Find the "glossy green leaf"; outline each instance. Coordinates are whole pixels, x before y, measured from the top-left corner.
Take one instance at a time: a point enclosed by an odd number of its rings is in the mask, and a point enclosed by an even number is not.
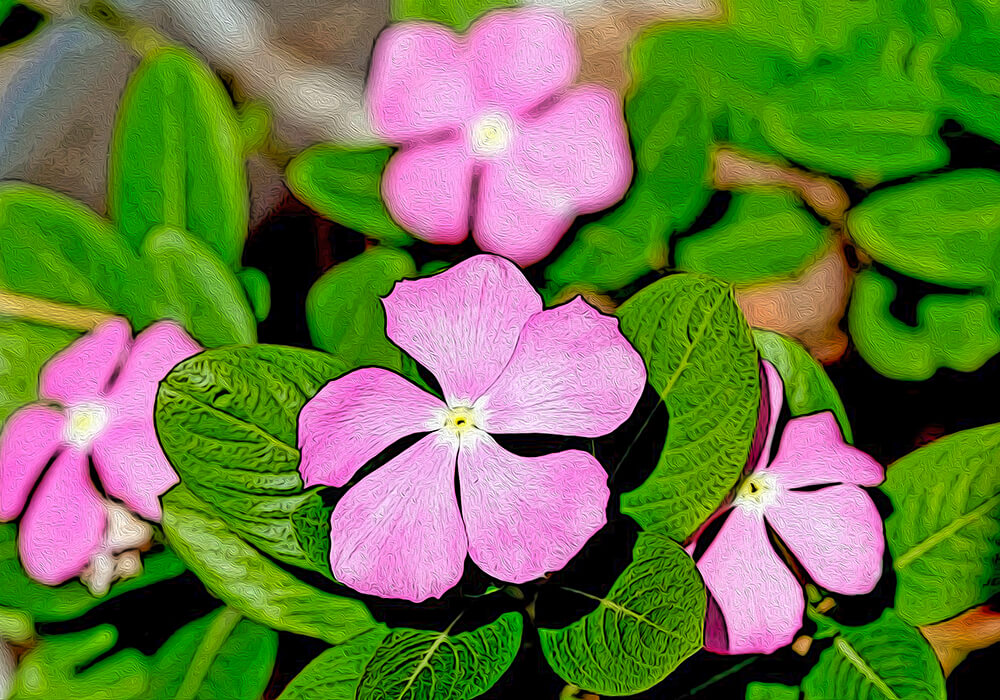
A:
[[[299,410],[327,382],[346,371],[344,364],[332,356],[314,351],[278,346],[259,345],[207,351],[182,362],[161,382],[156,407],[157,431],[165,453],[185,484],[195,495],[211,504],[237,533],[270,555],[304,568],[315,568],[315,562],[301,550],[288,517],[309,497],[298,472],[297,425]]]
[[[314,345],[335,355],[351,368],[375,365],[399,372],[404,369],[404,361],[408,372],[414,372],[413,364],[386,336],[386,317],[381,298],[390,293],[398,280],[416,275],[416,269],[412,259],[405,252],[382,246],[377,246],[329,270],[311,288],[306,301],[306,317]]]
[[[993,1],[975,2],[959,0],[953,3],[958,16],[961,31],[937,64],[937,74],[946,92],[945,107],[949,115],[954,117],[967,129],[1000,143],[1000,13]]]
[[[798,687],[775,683],[752,682],[747,685],[746,694],[746,700],[798,700],[800,695]]]
[[[64,329],[11,319],[0,319],[0,375],[3,379],[0,383],[0,426],[18,407],[38,399],[38,375],[45,362],[54,354],[63,349],[78,337],[78,333]]]
[[[249,192],[243,160],[244,152],[239,121],[224,87],[207,66],[186,49],[169,46],[149,53],[129,80],[122,100],[113,137],[109,169],[109,215],[137,251],[152,229],[159,225],[186,230],[213,250],[226,265],[238,268],[248,228]]]
[[[271,561],[236,534],[207,504],[192,493],[184,484],[179,484],[163,497],[163,526],[172,546],[210,591],[249,619],[274,629],[319,638],[331,644],[339,644],[377,626],[365,606],[355,599],[336,596],[306,584]]]
[[[6,20],[16,3],[16,0],[0,0],[0,25]]]
[[[357,700],[358,686],[365,671],[376,651],[389,632],[387,628],[381,626],[326,650],[310,662],[286,687],[278,700]]]
[[[632,342],[646,363],[649,383],[660,393],[669,414],[666,442],[653,472],[640,487],[623,495],[620,508],[643,526],[682,541],[716,509],[738,478],[746,462],[756,425],[760,396],[758,357],[749,329],[728,285],[708,278],[685,274],[670,276],[642,289],[618,309],[622,332]]]
[[[801,683],[805,700],[843,700],[847,698],[868,698],[875,700],[945,700],[946,696],[943,674],[933,650],[917,630],[900,620],[893,610],[888,610],[877,620],[867,625],[846,629],[834,639],[831,647],[823,651],[817,663]]]
[[[846,442],[853,443],[853,437],[846,411],[837,391],[821,364],[815,360],[801,344],[781,334],[759,329],[753,329],[753,338],[761,357],[775,366],[783,380],[785,397],[792,417],[806,415],[829,410],[835,415]]]
[[[429,20],[442,23],[458,30],[464,30],[482,14],[491,9],[516,6],[516,0],[392,0],[390,6],[392,19],[396,21],[415,20]]]
[[[520,647],[523,624],[520,614],[512,612],[502,615],[494,621],[477,629],[452,635],[447,630],[443,632],[400,628],[392,629],[382,642],[365,670],[358,687],[357,697],[367,700],[422,700],[429,697],[438,700],[472,700],[491,688],[511,665]]]
[[[542,652],[556,673],[569,683],[601,695],[620,696],[641,692],[661,682],[683,661],[702,647],[706,602],[705,588],[690,556],[676,542],[650,533],[642,533],[634,549],[632,563],[623,571],[605,597],[594,597],[599,604],[595,610],[567,627],[557,630],[539,629]]]
[[[265,274],[256,268],[249,267],[241,269],[236,275],[246,294],[255,318],[259,322],[267,318],[270,310],[271,301],[269,281]]]
[[[886,522],[886,536],[897,578],[896,608],[901,618],[916,626],[939,622],[985,601],[1000,591],[1000,571],[995,564],[1000,558],[1000,425],[995,424],[965,431],[940,439],[905,456],[889,467],[883,489],[893,503],[893,512]]]
[[[192,235],[182,230],[158,226],[144,239],[142,246],[142,257],[150,267],[152,277],[163,291],[158,298],[160,317],[172,318],[183,324],[197,341],[207,347],[234,344],[248,344],[256,341],[256,322],[247,297],[239,281],[214,253]]]
[[[865,270],[856,276],[848,317],[851,335],[858,352],[876,371],[892,379],[919,381],[929,378],[941,366],[965,372],[973,372],[1000,351],[1000,326],[994,306],[981,294],[928,294],[916,305],[917,324],[915,328],[898,320],[890,313],[890,306],[896,294],[896,283],[873,270]]]
[[[955,171],[876,192],[850,211],[847,222],[850,234],[857,245],[877,260],[904,274],[941,285],[962,288],[974,288],[997,285],[996,262],[1000,253],[1000,174],[986,169],[967,169]]]
[[[762,193],[736,193],[727,212],[714,227],[676,241],[675,260],[677,269],[716,277],[736,285],[747,285],[795,275],[816,261],[828,247],[831,239],[821,224],[806,211],[794,195],[778,191]]]
[[[334,506],[326,504],[318,491],[314,489],[296,508],[289,516],[293,534],[304,556],[311,564],[310,568],[333,578],[329,561],[331,545],[331,517]]]
[[[360,148],[339,146],[334,144],[320,144],[304,150],[290,162],[286,170],[286,178],[290,189],[298,198],[322,215],[349,228],[390,245],[404,246],[412,242],[411,236],[394,222],[385,207],[380,190],[382,173],[392,152],[388,147],[370,147]]]

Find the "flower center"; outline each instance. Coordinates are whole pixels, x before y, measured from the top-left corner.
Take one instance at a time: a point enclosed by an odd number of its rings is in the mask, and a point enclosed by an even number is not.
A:
[[[509,118],[499,113],[490,113],[482,116],[472,124],[470,138],[472,150],[478,155],[485,156],[499,155],[506,151],[510,144],[513,134],[513,125]]]
[[[453,433],[460,434],[476,426],[474,408],[462,406],[450,409],[444,414],[443,427]]]
[[[86,448],[101,433],[108,424],[109,414],[107,407],[101,404],[88,402],[69,406],[66,411],[67,419],[64,431],[65,441],[78,448]]]
[[[754,473],[747,477],[741,485],[733,504],[746,508],[759,511],[772,504],[777,499],[777,480],[774,475],[765,473]]]

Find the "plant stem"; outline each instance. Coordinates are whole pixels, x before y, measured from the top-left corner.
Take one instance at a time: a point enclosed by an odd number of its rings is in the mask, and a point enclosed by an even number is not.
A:
[[[192,663],[188,668],[175,696],[175,700],[195,700],[204,681],[221,648],[242,618],[239,612],[226,606],[210,624],[193,656]]]
[[[10,317],[78,331],[90,331],[102,322],[114,317],[109,313],[41,299],[0,290],[0,317]]]

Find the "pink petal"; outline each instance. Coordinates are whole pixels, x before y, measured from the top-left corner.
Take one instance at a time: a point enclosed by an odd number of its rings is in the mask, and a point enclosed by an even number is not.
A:
[[[606,522],[606,508],[609,497],[606,472],[592,455],[576,449],[532,458],[517,456],[500,447],[490,435],[477,430],[464,433],[458,460],[463,515],[468,535],[470,556],[484,572],[503,581],[523,583],[562,568]]]
[[[185,359],[200,352],[202,348],[177,324],[171,321],[161,321],[151,325],[137,336],[126,358],[120,374],[109,392],[110,403],[118,410],[114,413],[125,413],[131,418],[146,418],[152,430],[152,416],[159,384],[164,379],[171,369]]]
[[[39,404],[31,404],[15,412],[7,421],[0,436],[0,520],[11,520],[19,515],[31,490],[47,464],[61,444],[65,418],[61,412]]]
[[[337,580],[364,594],[421,602],[430,597],[439,597],[458,582],[463,572],[467,541],[454,491],[454,472],[458,441],[445,438],[437,432],[426,436],[394,459],[374,471],[349,490],[337,504],[331,518],[331,568]]]
[[[368,82],[367,99],[368,112],[375,132],[390,141],[403,142],[441,130],[458,127],[467,120],[475,108],[472,84],[461,42],[457,36],[438,24],[410,22],[389,27],[379,35],[373,53]]]
[[[124,358],[131,342],[131,331],[127,322],[118,317],[102,323],[93,331],[85,335],[49,360],[41,371],[39,393],[41,397],[60,401],[67,404],[88,401],[100,396],[107,389],[108,383]]]
[[[481,400],[485,417],[481,428],[494,433],[536,433],[597,437],[611,432],[630,416],[644,389],[646,374],[642,359],[619,331],[617,319],[600,313],[578,296],[569,303],[537,313],[527,321],[510,362]]]
[[[513,354],[521,329],[529,318],[542,308],[541,299],[517,268],[508,261],[494,256],[478,255],[460,262],[442,273],[422,279],[400,281],[384,300],[387,318],[386,330],[389,338],[435,375],[450,406],[471,405],[496,379]]]
[[[765,468],[769,461],[777,424],[783,403],[783,383],[779,373],[770,362],[762,361],[765,377],[766,386],[768,393],[766,398],[767,404],[767,417],[768,423],[765,441],[754,467],[754,471]]]
[[[180,480],[160,447],[151,414],[145,416],[114,421],[94,442],[92,447],[95,467],[107,493],[121,500],[133,511],[150,520],[159,521],[162,515],[159,497]]]
[[[697,564],[699,570],[724,620],[709,616],[714,628],[706,630],[706,648],[717,653],[743,654],[748,653],[770,653],[791,642],[800,625],[804,607],[804,598],[796,579],[778,557],[768,540],[762,515],[733,507],[731,514]],[[720,622],[724,622],[725,631],[718,629]]]
[[[881,519],[875,505],[866,492],[856,486],[845,484],[808,492],[785,491],[767,510],[766,517],[812,578],[823,588],[846,595],[857,595],[871,592],[881,576],[884,541]]]
[[[51,465],[33,496],[21,523],[19,534],[19,543],[22,562],[29,575],[42,583],[57,585],[81,573],[93,555],[101,549],[106,522],[106,512],[96,491],[90,481],[86,454],[67,447]]]
[[[468,35],[467,43],[474,87],[481,103],[499,106],[509,110],[520,111],[534,106],[557,91],[569,86],[578,72],[580,60],[572,28],[562,16],[548,11],[522,9],[518,10],[492,12],[475,24]]]
[[[299,417],[298,440],[301,457],[299,469],[307,487],[316,485],[343,486],[364,464],[406,435],[438,429],[442,425],[437,419],[445,406],[441,401],[398,375],[382,368],[363,368],[329,382],[303,407]]]
[[[882,482],[884,476],[882,467],[870,456],[852,446],[845,444],[839,427],[833,413],[827,411],[797,418],[789,421],[784,430],[775,460],[767,468],[767,472],[780,476],[782,486],[787,489],[831,483],[847,483],[865,486],[875,486]]]
[[[463,142],[456,137],[443,140],[401,148],[388,162],[382,182],[382,189],[387,209],[400,225],[426,241],[438,244],[458,244],[468,236],[469,212],[474,161],[469,155]]]

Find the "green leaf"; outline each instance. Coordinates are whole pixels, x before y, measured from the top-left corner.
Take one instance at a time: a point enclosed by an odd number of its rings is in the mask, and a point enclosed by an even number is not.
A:
[[[310,289],[306,302],[306,316],[314,345],[336,355],[350,368],[373,365],[388,368],[398,372],[403,370],[405,364],[409,374],[415,372],[413,364],[386,336],[386,318],[381,298],[389,294],[398,280],[416,275],[416,269],[412,259],[405,252],[382,246],[377,246],[329,270]]]
[[[429,20],[443,23],[455,29],[463,31],[482,14],[489,10],[497,8],[512,7],[518,4],[515,0],[392,0],[390,16],[394,21],[417,20]]]
[[[789,193],[776,192],[736,193],[727,212],[716,225],[704,231],[678,240],[675,252],[676,267],[680,270],[714,276],[733,284],[746,285],[795,275],[816,261],[829,246],[831,239],[820,223],[802,207],[798,199]]]
[[[249,619],[274,629],[319,638],[331,644],[339,644],[378,626],[360,601],[329,594],[305,583],[272,562],[234,533],[209,505],[197,497],[182,483],[163,496],[163,526],[171,545],[211,592]]]
[[[365,670],[358,687],[357,696],[361,698],[404,700],[422,700],[429,697],[438,700],[470,700],[490,689],[509,668],[519,650],[523,625],[521,614],[510,612],[502,615],[496,620],[475,630],[449,635],[450,629],[440,633],[432,631],[400,628],[392,629],[382,642]]]
[[[393,221],[386,209],[380,193],[380,185],[383,171],[392,152],[388,147],[370,147],[360,148],[340,146],[333,144],[319,144],[303,151],[290,162],[286,170],[287,185],[297,197],[320,214],[349,228],[393,246],[405,246],[412,242],[411,236]]]
[[[362,634],[324,651],[314,659],[287,685],[278,700],[356,700],[359,683],[376,650],[388,634],[388,629],[380,627]]]
[[[192,235],[182,230],[158,226],[144,239],[142,246],[142,257],[150,267],[152,275],[163,291],[159,301],[159,316],[174,319],[184,325],[196,340],[206,347],[234,344],[248,344],[256,341],[256,323],[246,295],[239,281],[214,253]]]
[[[758,357],[749,329],[728,285],[698,275],[672,275],[643,289],[618,309],[622,331],[645,360],[649,383],[659,392],[669,415],[667,438],[656,467],[643,485],[622,495],[621,508],[642,526],[681,541],[693,532],[718,506],[736,482],[746,462],[755,429],[760,399]]]
[[[865,270],[856,276],[848,318],[852,338],[859,353],[876,371],[892,379],[919,381],[929,378],[941,366],[965,372],[975,371],[1000,350],[1000,330],[994,305],[981,294],[927,294],[916,306],[917,323],[915,327],[904,324],[891,314],[890,306],[896,294],[896,283],[873,270]]]
[[[265,274],[256,268],[248,267],[239,271],[236,275],[246,294],[256,320],[260,322],[266,319],[269,313],[271,302],[269,281]]]
[[[961,27],[960,33],[936,65],[938,76],[946,91],[945,108],[949,116],[954,116],[965,128],[1000,143],[1000,15],[995,4],[988,1],[979,3],[958,1],[954,3]]]
[[[249,193],[243,161],[244,153],[240,124],[223,85],[203,63],[184,48],[170,47],[156,50],[147,55],[127,84],[113,135],[109,169],[109,215],[137,251],[152,228],[161,225],[186,230],[213,250],[227,266],[238,268],[248,227]]]
[[[19,407],[38,399],[38,376],[43,365],[57,352],[63,349],[80,335],[76,332],[39,324],[10,319],[0,319],[0,376],[4,377],[0,385],[0,425]]]
[[[916,626],[939,622],[985,601],[1000,591],[1000,569],[995,565],[1000,557],[1000,423],[956,433],[915,450],[889,467],[883,489],[892,502],[894,510],[886,522],[886,536],[897,578],[896,608],[901,618]]]
[[[652,533],[642,533],[633,551],[633,561],[621,574],[605,597],[593,597],[599,604],[597,609],[561,630],[539,629],[541,648],[552,668],[567,682],[601,695],[621,696],[641,692],[664,680],[679,664],[702,647],[706,602],[705,588],[692,560],[677,543]]]
[[[893,610],[887,610],[877,621],[860,627],[845,629],[842,635],[835,638],[831,647],[823,651],[817,663],[802,682],[805,700],[843,700],[847,698],[875,698],[889,700],[946,700],[944,677],[934,652],[918,631],[901,621]]]
[[[753,329],[753,339],[762,358],[775,366],[784,383],[784,392],[792,417],[806,415],[830,410],[835,416],[846,441],[852,443],[853,437],[846,411],[837,391],[821,364],[815,360],[801,344],[781,334],[759,329]]]
[[[0,25],[6,20],[16,3],[16,0],[0,0]]]
[[[304,492],[298,469],[297,424],[299,411],[328,381],[345,372],[345,365],[335,358],[320,352],[279,346],[259,345],[211,350],[183,361],[161,382],[156,407],[156,426],[164,452],[188,488],[201,499],[207,501],[239,535],[277,559],[306,568],[315,568],[315,562],[301,550],[288,517],[312,494]]]
[[[752,682],[747,685],[746,692],[746,700],[798,700],[799,696],[799,688],[795,686],[789,686],[777,683]]]
[[[941,285],[962,288],[974,288],[997,285],[996,259],[1000,253],[1000,174],[983,168],[955,171],[876,192],[850,211],[847,222],[851,238],[866,252],[880,262],[904,274]]]
[[[223,607],[197,620],[186,625],[168,639],[151,660],[152,674],[149,697],[162,699],[197,698],[201,700],[259,700],[268,684],[276,658],[278,637],[273,630],[245,619],[241,620],[239,614]]]
[[[312,569],[333,578],[329,560],[331,545],[331,517],[334,507],[327,504],[315,489],[290,515],[292,531],[304,556],[310,561]]]

